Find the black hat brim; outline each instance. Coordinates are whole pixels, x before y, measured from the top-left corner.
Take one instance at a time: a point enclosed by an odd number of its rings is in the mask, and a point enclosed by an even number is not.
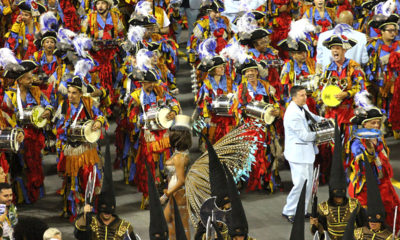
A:
[[[23,60],[19,65],[24,69],[18,70],[6,70],[3,75],[5,79],[6,78],[13,79],[17,79],[23,75],[33,70],[38,66],[34,61],[28,60]]]

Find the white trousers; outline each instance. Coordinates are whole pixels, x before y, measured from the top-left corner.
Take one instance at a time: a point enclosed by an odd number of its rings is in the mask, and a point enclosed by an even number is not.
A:
[[[307,180],[306,198],[305,203],[305,209],[307,214],[308,207],[312,188],[313,168],[313,164],[303,163],[297,163],[289,162],[291,171],[291,175],[293,184],[294,185],[289,194],[287,198],[286,204],[283,209],[282,213],[286,215],[291,216],[295,215],[296,210],[298,202],[302,189],[305,180]]]

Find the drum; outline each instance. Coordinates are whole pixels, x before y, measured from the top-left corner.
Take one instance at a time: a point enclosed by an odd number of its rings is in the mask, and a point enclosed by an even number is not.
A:
[[[89,120],[85,122],[77,122],[75,126],[70,128],[69,133],[69,137],[70,137],[72,141],[81,142],[85,142],[94,143],[98,141],[99,139],[101,134],[101,130],[99,129],[95,131],[92,131],[92,127],[94,123],[94,121],[93,120]]]
[[[316,133],[316,137],[315,144],[319,145],[330,141],[334,139],[334,134],[335,130],[334,128],[334,124],[332,121],[328,120],[329,121],[323,121],[318,123],[310,124],[310,130]]]
[[[18,133],[22,131],[21,129],[13,128],[14,129],[10,129],[0,130],[0,150],[3,151],[7,151],[18,152],[20,145],[18,141],[17,142],[17,137]]]
[[[336,107],[342,102],[334,96],[342,92],[341,88],[339,86],[335,85],[327,85],[322,91],[321,97],[324,104],[329,107]]]
[[[374,129],[360,128],[361,129],[356,129],[353,134],[354,136],[355,137],[359,139],[374,139],[379,138],[382,136],[382,132],[378,129]]]
[[[17,112],[17,118],[20,121],[21,125],[32,125],[36,127],[37,128],[43,128],[47,123],[47,119],[40,118],[41,115],[45,110],[42,106],[38,105],[32,108],[28,108],[23,110],[23,117],[21,120],[20,117],[19,112]]]
[[[165,108],[153,108],[146,112],[147,118],[147,127],[152,130],[157,130],[168,129],[172,126],[173,122],[173,120],[168,120],[167,117],[171,110],[168,108],[163,107]]]
[[[233,115],[229,113],[229,111],[232,105],[232,100],[233,96],[231,97],[229,97],[225,95],[220,95],[222,96],[218,96],[215,100],[213,100],[211,105],[212,109],[213,112],[218,116],[233,116]]]
[[[245,111],[247,115],[248,116],[263,121],[268,125],[270,125],[275,119],[275,117],[271,115],[271,112],[274,108],[272,104],[256,101],[254,101],[247,104]]]

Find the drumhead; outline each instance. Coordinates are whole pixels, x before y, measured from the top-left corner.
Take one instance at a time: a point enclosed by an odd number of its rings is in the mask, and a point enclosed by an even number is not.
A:
[[[84,136],[88,143],[94,143],[98,141],[101,135],[101,130],[99,129],[95,131],[92,131],[92,127],[94,123],[94,121],[90,120],[86,122],[85,123],[83,127],[84,131]]]
[[[170,112],[170,109],[166,108],[163,108],[159,110],[156,120],[159,125],[165,129],[169,129],[172,125],[173,124],[173,120],[167,120],[167,116]]]
[[[334,96],[336,95],[343,91],[337,86],[335,85],[329,85],[325,87],[322,92],[322,100],[325,105],[329,107],[334,107],[338,106],[341,102]]]
[[[38,128],[43,128],[47,123],[47,119],[44,119],[40,118],[41,114],[46,110],[41,106],[35,106],[32,110],[32,123]]]
[[[20,145],[18,141],[17,142],[17,138],[19,131],[15,129],[12,129],[11,136],[11,140],[10,138],[12,151],[17,152],[19,151]]]
[[[266,106],[266,109],[264,115],[263,113],[264,122],[269,125],[272,124],[272,123],[275,119],[275,117],[271,115],[271,111],[275,108],[274,107],[271,103],[271,105]]]

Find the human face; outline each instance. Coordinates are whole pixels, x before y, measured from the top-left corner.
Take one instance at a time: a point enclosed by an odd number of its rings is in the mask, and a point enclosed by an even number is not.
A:
[[[303,51],[295,51],[297,52],[293,52],[292,57],[293,55],[293,59],[299,64],[303,64],[306,61],[307,57],[307,52]]]
[[[108,221],[111,220],[112,216],[112,214],[101,212],[100,214],[100,218],[104,221]]]
[[[13,197],[13,193],[11,188],[7,189],[2,189],[0,193],[0,202],[1,204],[5,204],[8,208],[11,205]]]
[[[214,76],[223,76],[225,73],[225,65],[223,64],[224,65],[220,65],[214,68]]]
[[[307,96],[306,91],[307,90],[303,89],[299,91],[298,91],[296,95],[294,96],[292,96],[293,101],[299,106],[304,106],[306,104]]]
[[[323,8],[325,4],[325,0],[314,0],[314,3],[317,8]]]
[[[243,240],[246,238],[243,236],[237,236],[233,237],[233,240]]]
[[[107,12],[109,8],[109,4],[105,1],[97,1],[96,4],[96,8],[98,12],[102,15],[106,13],[107,13]]]
[[[335,203],[335,204],[340,205],[343,203],[344,199],[343,197],[334,197],[333,199]]]
[[[398,27],[395,26],[397,25],[391,24],[390,25],[386,25],[382,31],[382,36],[383,40],[388,41],[392,41],[394,40],[398,33]]]
[[[78,105],[80,101],[82,94],[80,90],[75,87],[70,86],[69,88],[68,86],[68,99],[70,103],[74,105]]]
[[[49,39],[45,39],[43,42],[43,46],[44,50],[52,53],[54,51],[56,43],[55,42],[53,39],[47,38]]]
[[[32,17],[31,13],[30,13],[26,11],[22,11],[21,14],[22,21],[26,24],[30,23],[32,21]]]
[[[6,175],[3,168],[1,166],[0,169],[0,183],[5,182],[6,182]]]
[[[154,85],[152,82],[143,82],[143,86],[142,84],[144,91],[147,93],[151,93],[149,92],[153,91]]]
[[[265,37],[264,37],[255,41],[254,46],[258,51],[263,53],[264,52],[266,51],[270,42],[269,37],[267,36]]]
[[[27,72],[29,73],[26,73],[21,77],[18,79],[18,83],[23,87],[29,89],[30,89],[33,83],[33,76],[31,72]]]
[[[332,46],[331,48],[331,52],[333,59],[334,62],[339,63],[343,63],[345,59],[345,55],[346,51],[342,46]]]
[[[363,124],[364,129],[365,128],[370,129],[380,129],[381,127],[381,119],[375,119],[367,121]]]
[[[258,70],[256,68],[252,68],[245,71],[245,76],[248,80],[248,81],[252,82],[250,81],[256,81],[258,76]]]
[[[381,223],[379,222],[369,222],[369,226],[371,230],[375,231],[379,231],[381,228]]]
[[[209,13],[210,18],[214,21],[216,21],[220,14],[212,10],[210,10]]]

